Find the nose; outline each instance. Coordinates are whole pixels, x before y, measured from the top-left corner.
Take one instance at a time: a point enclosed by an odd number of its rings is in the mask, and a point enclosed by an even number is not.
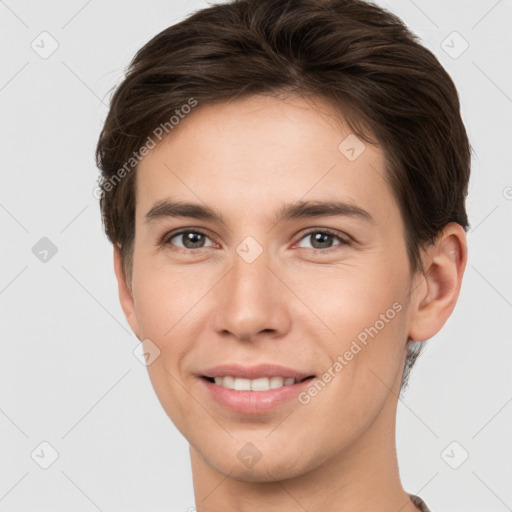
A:
[[[285,286],[286,276],[279,276],[279,270],[273,265],[269,253],[264,251],[253,261],[236,253],[233,262],[233,266],[216,288],[215,307],[212,324],[213,329],[220,335],[226,337],[230,335],[240,341],[252,341],[264,337],[276,338],[283,335],[290,329],[291,319],[288,303],[294,295]]]

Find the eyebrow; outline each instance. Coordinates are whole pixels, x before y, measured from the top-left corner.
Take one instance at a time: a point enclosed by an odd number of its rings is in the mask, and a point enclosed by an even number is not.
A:
[[[275,218],[276,222],[297,220],[299,219],[332,216],[343,216],[357,218],[364,220],[371,223],[375,223],[375,220],[369,212],[349,202],[337,201],[298,201],[296,202],[282,206],[276,213]],[[192,218],[217,222],[224,223],[224,218],[220,212],[208,206],[199,204],[179,201],[173,201],[166,199],[158,202],[145,214],[145,223],[149,224],[154,221],[164,218]]]

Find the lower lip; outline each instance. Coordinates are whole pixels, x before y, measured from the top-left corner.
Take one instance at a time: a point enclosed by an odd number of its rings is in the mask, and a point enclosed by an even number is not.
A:
[[[266,391],[238,391],[221,386],[211,382],[204,378],[200,378],[210,395],[220,404],[230,410],[243,414],[259,414],[268,412],[284,404],[292,399],[297,397],[300,392],[310,384],[313,378],[290,385],[283,386],[279,388]]]

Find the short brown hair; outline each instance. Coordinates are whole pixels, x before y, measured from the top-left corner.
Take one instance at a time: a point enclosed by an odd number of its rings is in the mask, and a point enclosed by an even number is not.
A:
[[[404,219],[406,241],[411,273],[421,271],[421,248],[433,242],[448,222],[456,222],[466,230],[469,226],[465,206],[470,171],[471,149],[461,116],[458,93],[452,80],[434,55],[419,43],[418,39],[397,16],[374,4],[360,0],[235,0],[196,11],[184,20],[163,30],[138,51],[128,67],[125,78],[112,95],[110,108],[97,144],[96,158],[101,174],[99,183],[101,212],[105,231],[111,242],[120,245],[127,280],[131,283],[135,221],[135,188],[136,152],[145,145],[158,126],[169,125],[170,118],[192,99],[200,105],[223,102],[256,94],[280,95],[286,93],[323,97],[331,104],[357,136],[369,143],[382,146],[386,158],[387,176]],[[410,350],[404,370],[403,385],[419,352]]]

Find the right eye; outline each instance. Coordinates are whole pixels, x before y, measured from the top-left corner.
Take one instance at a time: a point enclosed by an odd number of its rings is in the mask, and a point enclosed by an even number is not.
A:
[[[181,230],[177,232],[172,232],[165,235],[162,240],[162,244],[165,246],[169,246],[172,251],[173,246],[178,248],[188,250],[186,249],[195,250],[205,248],[204,243],[205,239],[209,237],[203,232],[196,229],[188,229],[186,230]],[[172,240],[174,239],[181,240],[183,245],[176,245]]]

